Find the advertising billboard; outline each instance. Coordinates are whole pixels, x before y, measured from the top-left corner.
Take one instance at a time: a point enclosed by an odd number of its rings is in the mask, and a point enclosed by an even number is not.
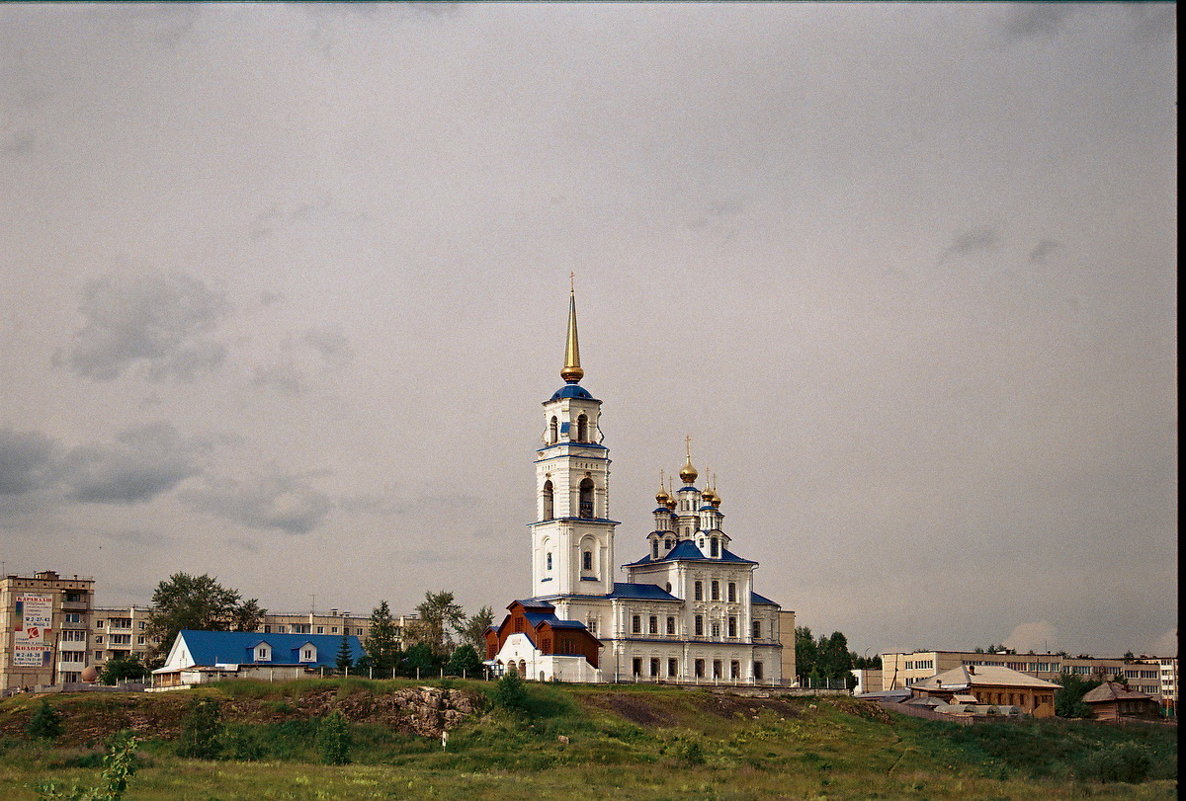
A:
[[[21,667],[48,667],[52,661],[52,595],[17,594],[15,598],[14,638],[13,643],[13,665]]]

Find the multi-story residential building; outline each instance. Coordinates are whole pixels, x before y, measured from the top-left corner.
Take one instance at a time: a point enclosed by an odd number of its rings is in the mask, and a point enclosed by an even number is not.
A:
[[[31,576],[8,575],[0,579],[0,691],[78,681],[87,662],[88,628],[94,596],[94,579],[76,576],[64,577],[53,571],[40,571]]]
[[[101,668],[107,661],[118,656],[135,657],[144,664],[149,650],[159,641],[146,635],[150,608],[132,605],[117,607],[95,607],[92,611],[92,622],[90,628],[90,646],[88,650],[88,664]]]
[[[1054,654],[987,653],[952,651],[918,651],[909,653],[881,653],[882,667],[879,686],[868,687],[866,691],[891,690],[904,688],[943,672],[962,666],[993,666],[1004,667],[1044,680],[1057,683],[1060,675],[1066,673],[1101,681],[1123,678],[1130,688],[1157,698],[1165,710],[1171,706],[1176,709],[1177,685],[1177,657],[1159,658],[1140,657],[1136,659],[1080,657],[1070,657]]]
[[[268,613],[264,615],[262,624],[255,631],[259,633],[340,635],[345,634],[357,637],[364,642],[370,631],[371,623],[369,616],[358,616],[335,608],[326,613]],[[408,626],[418,620],[417,614],[392,616],[401,649],[404,645],[405,632]]]

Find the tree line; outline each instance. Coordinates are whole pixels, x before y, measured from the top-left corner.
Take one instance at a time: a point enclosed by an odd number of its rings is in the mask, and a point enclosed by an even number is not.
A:
[[[856,677],[851,673],[855,669],[881,669],[880,655],[867,658],[849,650],[846,636],[838,631],[815,638],[808,626],[795,627],[796,672],[801,686],[829,686],[850,689],[856,685]]]
[[[337,654],[336,665],[340,671],[362,671],[378,676],[432,674],[442,671],[458,675],[480,675],[485,630],[493,623],[493,612],[487,605],[468,616],[451,591],[426,592],[424,600],[416,607],[417,619],[400,631],[385,599],[371,613],[369,634],[362,640],[363,656],[355,662],[345,631]],[[212,576],[176,573],[156,585],[144,634],[152,642],[143,664],[136,655],[114,657],[105,664],[99,680],[107,684],[143,678],[150,670],[163,664],[179,632],[186,629],[208,631],[255,631],[262,626],[267,611],[256,598],[244,599],[239,591],[223,586]]]

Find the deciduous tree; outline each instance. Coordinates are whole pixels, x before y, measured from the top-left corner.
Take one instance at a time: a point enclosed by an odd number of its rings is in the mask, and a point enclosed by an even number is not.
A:
[[[216,631],[237,630],[249,631],[257,628],[266,610],[260,607],[256,599],[242,600],[238,591],[224,587],[209,575],[194,576],[184,573],[176,573],[167,580],[159,583],[153,595],[152,606],[145,634],[158,640],[149,653],[149,665],[159,665],[168,653],[178,632],[184,629]]]

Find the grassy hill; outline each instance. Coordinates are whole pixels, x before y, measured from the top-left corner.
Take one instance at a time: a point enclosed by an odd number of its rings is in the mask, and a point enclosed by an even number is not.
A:
[[[777,798],[812,799],[1156,799],[1176,797],[1177,729],[1154,724],[1119,727],[1056,720],[962,726],[890,715],[875,705],[847,698],[761,698],[664,687],[584,687],[529,685],[522,709],[511,711],[492,703],[493,685],[480,682],[351,681],[230,682],[197,691],[160,694],[81,694],[50,697],[51,704],[62,713],[63,734],[52,742],[30,738],[24,729],[40,700],[23,695],[0,702],[0,799],[37,798],[31,786],[44,781],[89,783],[95,778],[103,741],[119,729],[132,729],[142,740],[139,768],[126,801],[268,799],[661,799],[738,801]],[[181,759],[175,748],[192,697],[216,698],[221,712],[220,761]],[[336,710],[349,721],[351,765],[319,765],[318,736],[326,716]],[[450,730],[446,750],[435,735],[442,724]],[[1126,772],[1144,778],[1136,783],[1117,782]]]

